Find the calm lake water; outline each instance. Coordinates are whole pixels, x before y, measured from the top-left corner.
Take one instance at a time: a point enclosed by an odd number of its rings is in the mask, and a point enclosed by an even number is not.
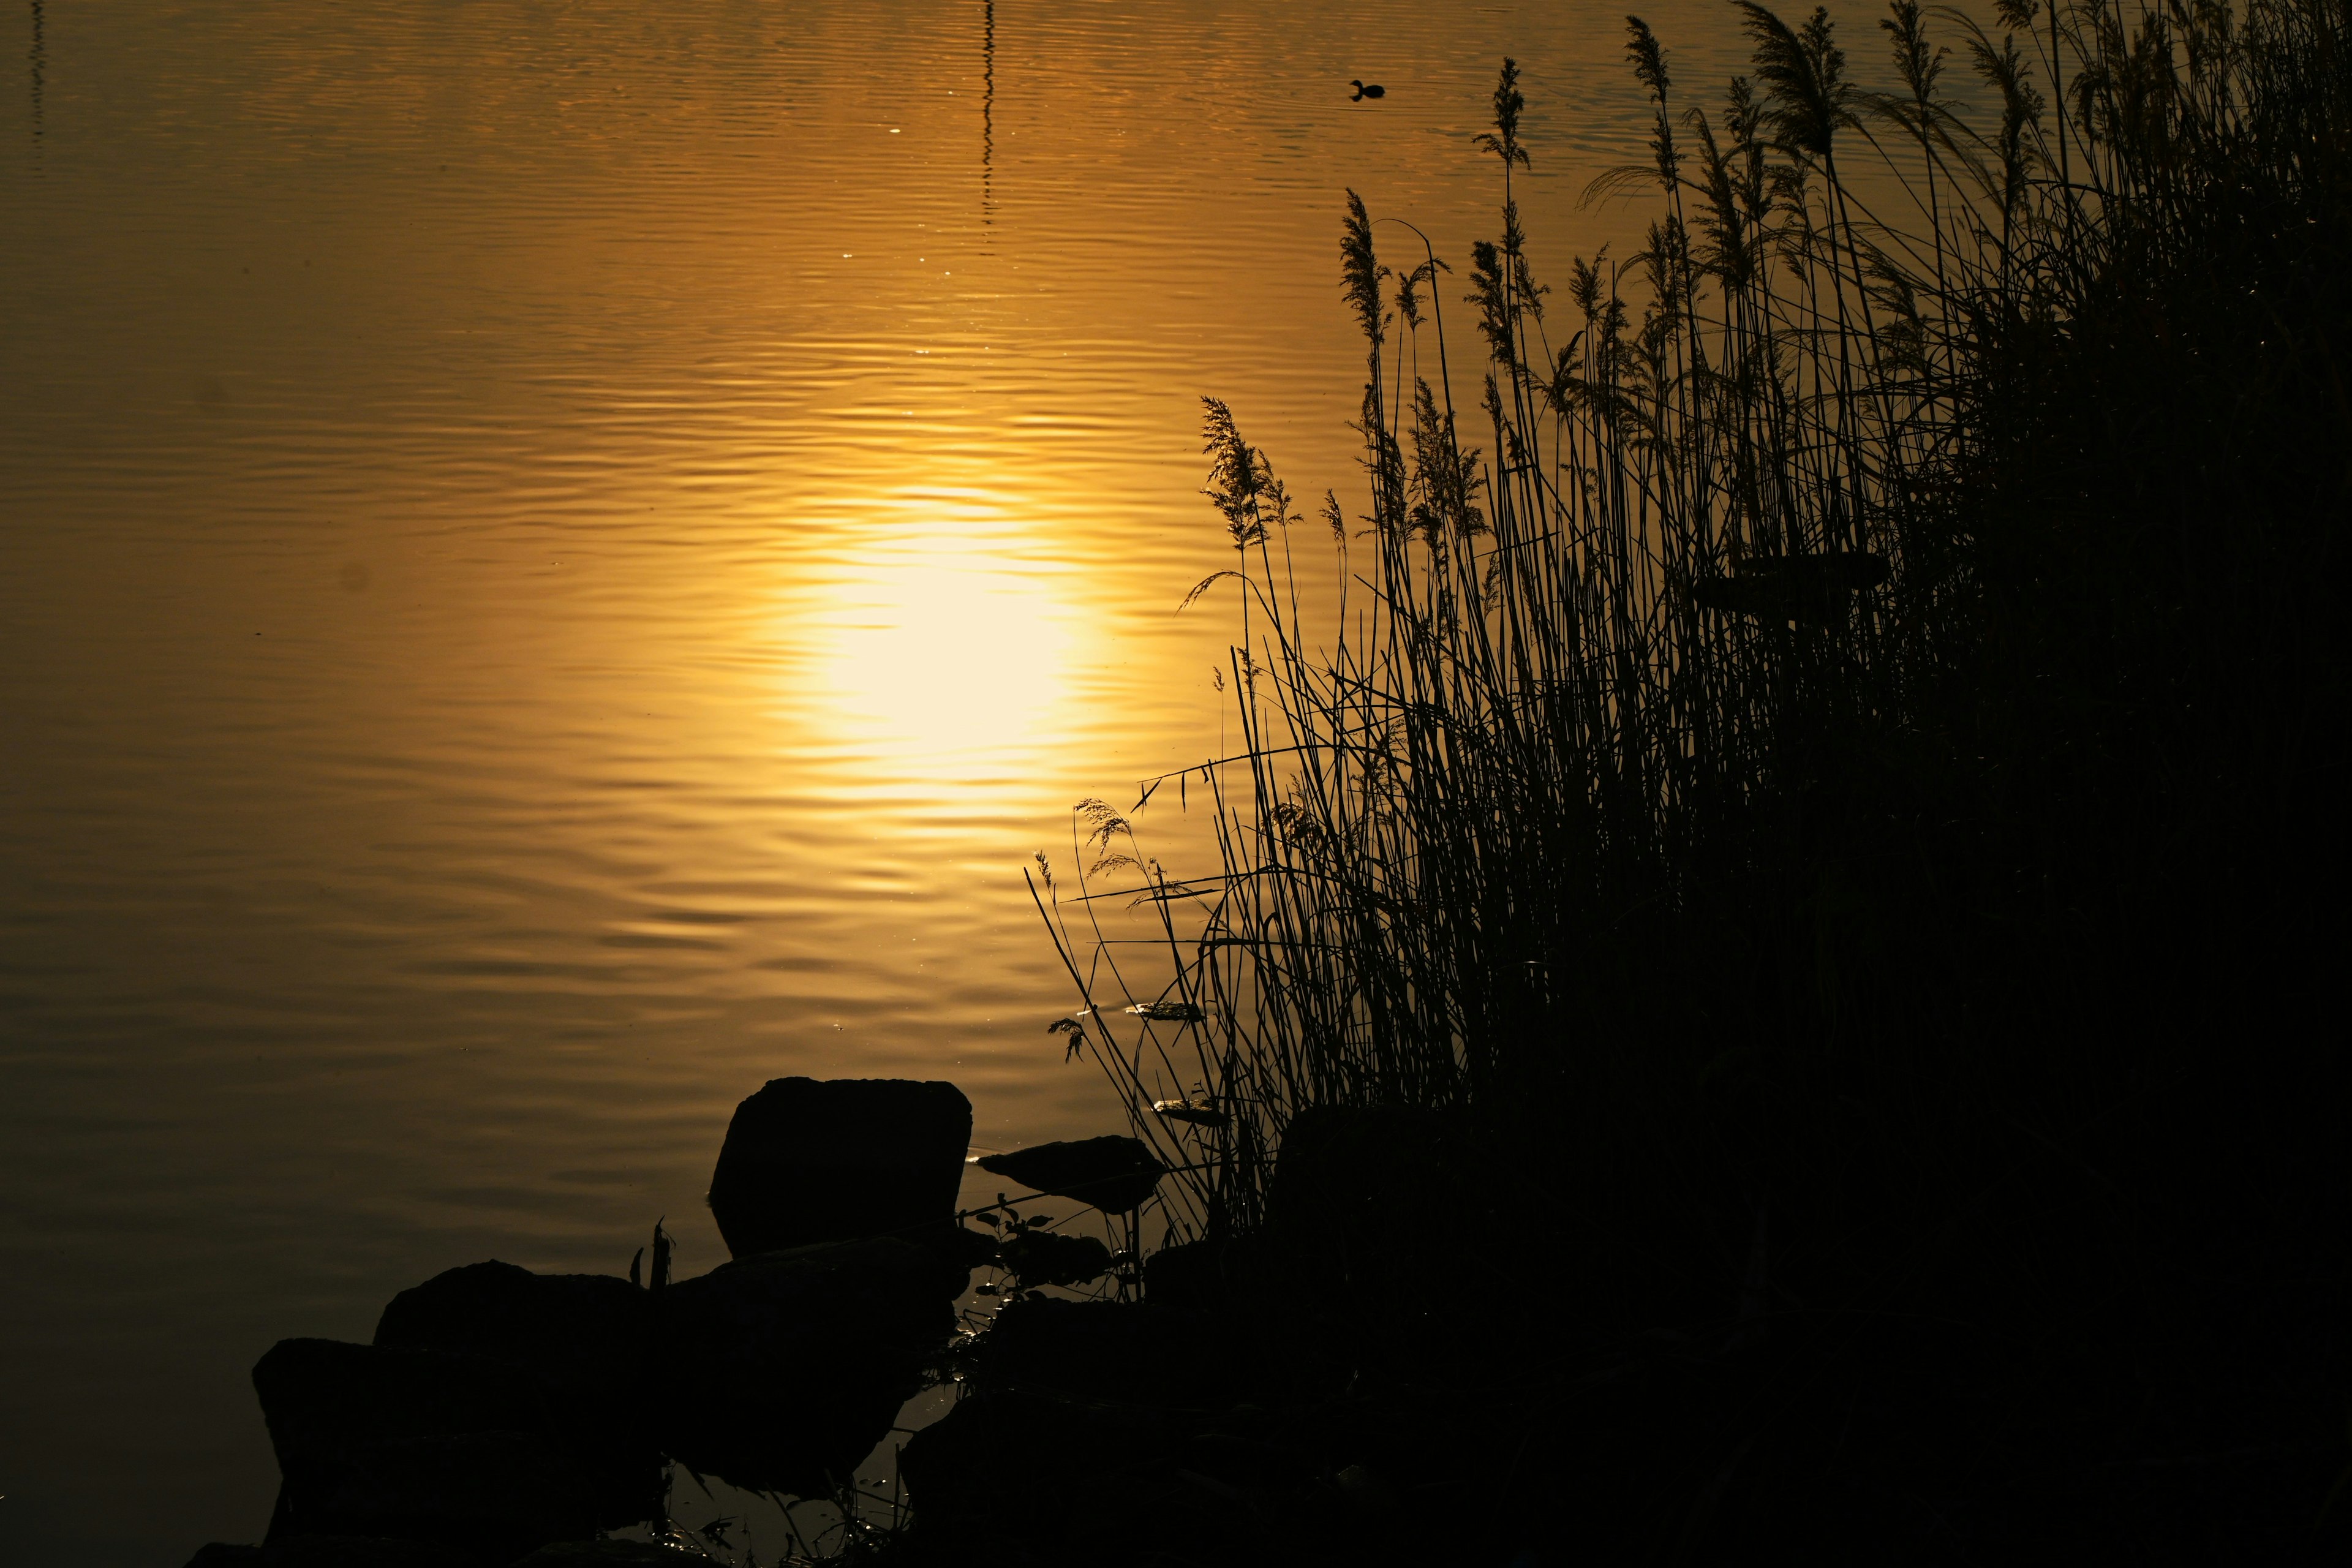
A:
[[[1360,351],[1336,288],[1342,189],[1425,226],[1461,277],[1498,193],[1472,147],[1502,54],[1524,62],[1534,169],[1521,187],[1541,273],[1633,228],[1635,215],[1576,207],[1593,173],[1641,155],[1644,107],[1622,64],[1620,6],[1202,3],[292,0],[15,0],[0,53],[0,1559],[170,1567],[206,1540],[257,1537],[276,1481],[247,1369],[280,1336],[366,1337],[389,1295],[446,1267],[495,1256],[542,1269],[616,1271],[665,1214],[694,1273],[725,1257],[700,1198],[731,1107],[774,1075],[949,1077],[971,1096],[984,1148],[1117,1129],[1119,1107],[1043,1029],[1071,1004],[1020,875],[1034,848],[1068,859],[1070,805],[1216,751],[1226,611],[1176,603],[1224,553],[1201,485],[1198,396],[1222,395],[1301,493],[1351,492]],[[1648,8],[1685,80],[1714,94],[1739,51],[1724,9],[1677,0]]]

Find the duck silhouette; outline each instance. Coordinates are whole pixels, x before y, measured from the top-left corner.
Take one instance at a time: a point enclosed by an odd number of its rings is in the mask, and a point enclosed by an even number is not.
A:
[[[1367,85],[1360,79],[1351,79],[1351,86],[1356,89],[1349,101],[1360,101],[1367,99],[1377,100],[1385,97],[1385,88],[1378,84]]]

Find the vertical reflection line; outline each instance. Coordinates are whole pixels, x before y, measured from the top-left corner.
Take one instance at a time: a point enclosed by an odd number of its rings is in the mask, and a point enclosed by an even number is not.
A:
[[[31,0],[31,42],[28,55],[31,139],[36,153],[41,150],[44,133],[44,93],[46,59],[43,0]]]
[[[983,38],[983,76],[982,179],[982,191],[983,224],[992,223],[992,111],[994,83],[993,64],[994,38],[994,0],[983,0],[984,30]],[[39,3],[36,0],[36,16]]]

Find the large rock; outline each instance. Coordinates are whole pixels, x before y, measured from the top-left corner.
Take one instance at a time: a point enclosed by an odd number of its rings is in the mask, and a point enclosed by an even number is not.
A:
[[[738,1106],[714,1173],[709,1201],[722,1236],[736,1258],[817,1243],[907,1232],[952,1218],[971,1127],[971,1103],[952,1084],[938,1081],[786,1079],[773,1080]]]
[[[373,1338],[376,1346],[479,1356],[526,1371],[545,1385],[560,1420],[561,1441],[581,1462],[595,1497],[598,1526],[611,1529],[653,1517],[661,1505],[663,1482],[660,1456],[650,1438],[653,1295],[613,1276],[543,1275],[496,1260],[451,1269],[395,1297],[383,1313]]]
[[[597,1512],[589,1478],[557,1436],[557,1416],[542,1383],[520,1369],[477,1357],[299,1339],[280,1342],[256,1364],[252,1374],[284,1481],[268,1543],[278,1547],[300,1537],[336,1536],[430,1542],[500,1563],[551,1541],[593,1537]]]
[[[953,1309],[939,1291],[939,1259],[913,1242],[881,1238],[750,1257],[670,1286],[659,1294],[658,1429],[666,1450],[689,1466],[749,1489],[820,1497],[848,1477],[888,1431],[901,1405],[920,1387],[920,1371],[955,1327]]]

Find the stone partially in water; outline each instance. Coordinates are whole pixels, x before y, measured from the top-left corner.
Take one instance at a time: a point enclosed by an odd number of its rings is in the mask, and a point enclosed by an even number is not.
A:
[[[1130,1136],[1109,1135],[1083,1140],[1049,1142],[1010,1152],[988,1155],[977,1162],[982,1170],[1006,1177],[1038,1192],[1069,1197],[1109,1212],[1125,1213],[1140,1206],[1151,1195],[1167,1169],[1143,1142]]]
[[[919,1388],[921,1367],[954,1329],[953,1309],[939,1291],[939,1259],[913,1243],[884,1238],[748,1257],[667,1288],[659,1297],[659,1433],[665,1450],[692,1468],[746,1488],[821,1497],[845,1479],[888,1430],[903,1403]]]
[[[722,1236],[735,1258],[817,1243],[899,1233],[948,1221],[953,1215],[971,1126],[971,1103],[954,1085],[940,1081],[785,1079],[773,1080],[738,1105],[714,1173],[709,1202]]]
[[[254,1368],[253,1378],[284,1479],[268,1542],[272,1548],[310,1536],[371,1537],[436,1542],[466,1553],[504,1561],[551,1541],[593,1537],[596,1516],[590,1479],[557,1437],[556,1417],[544,1385],[522,1370],[477,1357],[299,1339],[278,1342]]]
[[[396,1296],[383,1313],[373,1338],[377,1346],[479,1356],[524,1370],[543,1383],[561,1418],[561,1437],[587,1472],[597,1500],[597,1524],[609,1529],[653,1517],[661,1503],[661,1458],[649,1438],[651,1411],[646,1374],[652,1348],[653,1296],[614,1276],[540,1274],[496,1260],[451,1269]]]

